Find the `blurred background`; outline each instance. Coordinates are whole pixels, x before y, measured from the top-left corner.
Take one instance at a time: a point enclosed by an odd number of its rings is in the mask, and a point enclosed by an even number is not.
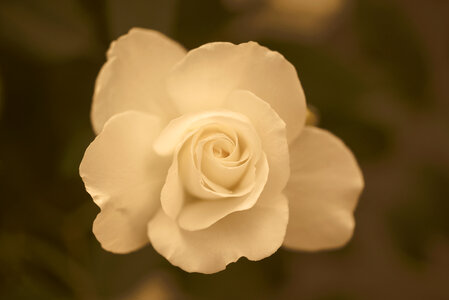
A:
[[[438,0],[155,0],[0,0],[0,299],[341,299],[449,299],[449,1]],[[85,191],[77,170],[84,151],[94,137],[89,118],[94,83],[110,42],[126,32],[134,25],[159,30],[191,49],[210,41],[228,41],[236,43],[254,40],[283,54],[297,69],[309,103],[319,110],[320,126],[340,136],[354,152],[364,172],[366,187],[356,211],[356,229],[352,241],[342,250],[316,253],[296,253],[281,249],[272,256],[259,262],[250,262],[243,258],[216,275],[189,274],[171,265],[149,246],[130,255],[115,255],[102,250],[91,231],[92,222],[99,210]]]

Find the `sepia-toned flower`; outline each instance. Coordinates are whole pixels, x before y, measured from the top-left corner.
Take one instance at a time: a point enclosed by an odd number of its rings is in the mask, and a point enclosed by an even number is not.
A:
[[[304,94],[295,69],[282,55],[253,42],[236,45],[222,42],[210,43],[188,52],[180,45],[158,32],[136,28],[112,43],[107,55],[108,59],[97,76],[91,118],[97,136],[87,149],[80,166],[80,174],[87,190],[101,210],[94,222],[93,231],[103,248],[114,253],[127,253],[138,249],[149,243],[170,262],[188,272],[213,273],[225,269],[226,265],[243,257],[258,261],[271,255],[283,245],[290,249],[311,251],[341,247],[351,238],[354,227],[353,212],[364,184],[361,172],[353,155],[340,139],[323,129],[306,125],[307,108]]]

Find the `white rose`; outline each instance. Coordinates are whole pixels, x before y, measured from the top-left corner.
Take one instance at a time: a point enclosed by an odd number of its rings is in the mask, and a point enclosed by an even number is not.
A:
[[[226,265],[244,256],[251,260],[259,260],[271,255],[282,245],[292,249],[314,251],[342,246],[350,239],[354,226],[353,211],[363,186],[362,174],[350,150],[337,138],[328,132],[315,127],[305,126],[306,110],[305,98],[294,67],[281,55],[253,42],[236,45],[228,43],[210,43],[188,52],[175,42],[155,31],[133,28],[128,34],[113,42],[108,53],[108,59],[97,79],[92,109],[92,123],[98,135],[88,148],[81,163],[80,172],[87,190],[101,210],[94,222],[93,231],[104,249],[117,253],[126,253],[140,248],[150,242],[155,249],[173,264],[189,272],[213,273],[224,269]]]

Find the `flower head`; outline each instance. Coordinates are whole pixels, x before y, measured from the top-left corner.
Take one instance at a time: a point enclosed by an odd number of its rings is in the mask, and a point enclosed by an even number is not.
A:
[[[81,163],[80,172],[87,190],[101,210],[94,222],[93,231],[104,249],[117,253],[131,252],[149,243],[173,264],[189,272],[215,273],[243,256],[251,260],[259,260],[271,255],[282,245],[292,249],[317,250],[342,246],[350,239],[354,226],[353,211],[363,186],[362,175],[355,159],[349,149],[337,138],[325,130],[304,125],[307,113],[304,93],[294,67],[280,54],[252,42],[236,45],[229,43],[211,43],[187,52],[178,44],[158,32],[142,29],[132,29],[128,34],[113,42],[108,52],[108,58],[97,79],[92,109],[92,121],[97,137],[88,148]]]

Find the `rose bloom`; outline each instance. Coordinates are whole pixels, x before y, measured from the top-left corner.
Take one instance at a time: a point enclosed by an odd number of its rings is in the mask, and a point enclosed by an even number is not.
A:
[[[138,249],[149,243],[170,262],[188,272],[215,273],[244,256],[251,260],[260,260],[273,254],[281,246],[296,250],[314,251],[339,247],[348,242],[354,230],[353,212],[363,185],[362,174],[352,153],[337,137],[322,129],[305,125],[307,111],[305,97],[295,69],[282,55],[253,42],[237,45],[222,42],[210,43],[188,52],[180,45],[156,31],[136,28],[112,43],[107,55],[108,59],[98,75],[95,88],[91,117],[97,136],[87,149],[80,166],[80,174],[87,190],[101,210],[93,223],[93,231],[103,248],[114,253],[127,253]]]

